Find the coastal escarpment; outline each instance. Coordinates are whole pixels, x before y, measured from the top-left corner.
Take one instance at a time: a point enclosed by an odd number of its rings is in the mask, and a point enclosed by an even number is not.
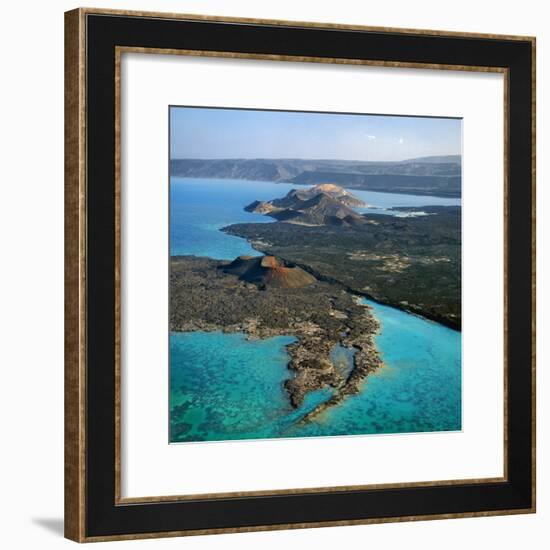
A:
[[[287,335],[295,336],[297,341],[287,346],[290,359],[288,367],[294,375],[285,382],[291,405],[296,408],[300,406],[309,392],[327,388],[331,389],[331,398],[308,414],[308,419],[330,406],[337,404],[348,395],[358,392],[361,384],[369,374],[382,364],[374,342],[379,326],[369,307],[361,304],[342,288],[316,279],[304,270],[277,257],[241,257],[231,262],[191,256],[176,256],[171,258],[170,275],[170,330],[175,331],[205,331],[244,332],[251,339]],[[331,354],[337,345],[353,350],[353,364],[349,371],[332,360]]]
[[[461,197],[461,158],[458,154],[448,156],[434,156],[397,161],[376,162],[368,161],[294,159],[172,159],[170,163],[171,176],[195,178],[224,178],[232,180],[244,180],[293,183],[299,185],[314,185],[326,182],[333,182],[351,189],[448,197]]]

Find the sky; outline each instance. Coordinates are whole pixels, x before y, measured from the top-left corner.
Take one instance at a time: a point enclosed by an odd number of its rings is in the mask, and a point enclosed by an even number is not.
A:
[[[396,161],[424,156],[461,154],[461,119],[323,113],[183,107],[170,108],[170,158],[285,158],[384,161]]]

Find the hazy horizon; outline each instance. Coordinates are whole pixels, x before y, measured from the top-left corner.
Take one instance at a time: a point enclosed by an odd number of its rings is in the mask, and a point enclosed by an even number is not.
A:
[[[170,106],[170,159],[218,160],[222,159],[265,160],[287,159],[325,161],[396,162],[430,156],[461,156],[462,140],[462,120],[457,118],[440,118],[394,115],[348,114],[190,107]]]

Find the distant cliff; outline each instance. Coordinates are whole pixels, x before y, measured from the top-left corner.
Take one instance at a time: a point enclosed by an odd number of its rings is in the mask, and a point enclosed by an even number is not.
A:
[[[453,197],[461,197],[461,156],[452,156],[425,157],[395,162],[287,159],[172,159],[170,165],[171,175],[182,177],[236,179],[303,184],[318,184],[329,181],[350,188],[397,193],[404,193]]]

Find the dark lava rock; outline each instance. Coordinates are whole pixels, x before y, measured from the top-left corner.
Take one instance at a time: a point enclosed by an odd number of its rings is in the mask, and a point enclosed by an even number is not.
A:
[[[272,256],[258,257],[240,257],[230,263],[202,257],[179,256],[171,258],[170,279],[170,331],[209,331],[244,332],[251,338],[265,338],[280,335],[294,335],[298,340],[287,346],[290,357],[289,367],[295,375],[284,383],[292,405],[299,408],[307,392],[331,387],[335,398],[353,394],[367,375],[381,364],[373,339],[379,328],[378,321],[373,317],[370,307],[359,304],[356,299],[339,286],[317,280],[303,269],[287,266],[283,260]],[[270,283],[263,270],[270,271],[282,269],[289,270],[297,278],[307,277],[310,284],[300,287]],[[353,369],[346,374],[331,360],[331,352],[337,344],[355,349]],[[262,285],[251,283],[259,272],[262,277]]]
[[[240,279],[256,285],[261,288],[273,287],[286,288],[300,288],[313,284],[317,279],[301,268],[283,261],[272,256],[262,256],[258,257],[240,256],[227,266],[222,268],[225,273],[237,275]]]

